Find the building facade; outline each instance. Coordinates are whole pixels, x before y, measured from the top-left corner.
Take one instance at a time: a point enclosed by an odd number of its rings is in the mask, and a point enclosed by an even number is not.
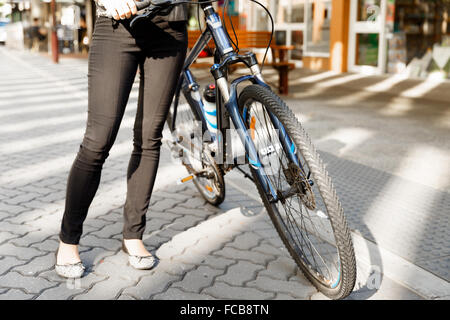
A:
[[[406,72],[410,75],[424,77],[434,70],[448,78],[450,66],[450,0],[277,0],[260,1],[269,8],[275,21],[275,36],[277,44],[293,45],[294,49],[290,54],[291,61],[301,61],[300,65],[307,69],[361,72],[368,74],[397,73]],[[266,13],[254,3],[250,3],[250,11],[246,8],[248,1],[239,0],[240,13],[246,18],[246,28],[254,30],[270,30]]]
[[[289,45],[295,48],[289,52],[289,59],[298,66],[316,70],[331,70],[339,72],[360,72],[368,74],[403,73],[415,77],[427,77],[432,73],[447,79],[450,73],[450,0],[258,0],[269,9],[274,20],[275,34],[275,42],[280,45]],[[59,49],[60,53],[70,53],[87,52],[92,34],[95,17],[95,3],[91,0],[56,0],[56,19]],[[265,10],[255,3],[248,0],[229,0],[228,13],[231,19],[225,18],[224,22],[229,28],[231,20],[234,27],[241,30],[264,31],[271,30],[271,23]],[[49,31],[52,26],[50,4],[51,0],[7,0],[13,8],[11,21],[22,21],[25,37],[24,42],[27,43],[26,30],[31,24],[34,18],[39,18],[39,23]],[[190,5],[189,29],[198,29],[198,12],[202,22],[202,14],[197,5]],[[224,1],[220,0],[213,4],[221,15]],[[49,50],[50,38],[42,42],[41,50]]]

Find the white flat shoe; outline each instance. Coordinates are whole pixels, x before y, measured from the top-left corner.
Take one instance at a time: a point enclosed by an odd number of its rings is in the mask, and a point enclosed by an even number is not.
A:
[[[148,270],[153,268],[156,264],[158,260],[157,258],[152,255],[146,256],[130,255],[125,245],[124,241],[122,241],[122,249],[127,255],[128,253],[128,258],[130,265],[136,269],[141,270]]]
[[[57,264],[55,261],[55,270],[58,275],[64,278],[81,278],[84,273],[85,269],[85,267],[81,261],[80,262],[69,264]],[[55,259],[56,261],[58,251],[58,249],[55,253]]]

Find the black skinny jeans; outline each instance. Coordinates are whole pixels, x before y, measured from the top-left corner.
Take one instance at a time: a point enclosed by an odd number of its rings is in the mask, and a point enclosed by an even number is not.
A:
[[[68,178],[64,214],[59,237],[64,243],[78,244],[82,233],[83,223],[99,185],[102,167],[115,140],[125,109],[136,73],[139,67],[140,79],[138,104],[134,127],[133,150],[127,172],[127,194],[124,209],[124,219],[123,238],[128,239],[142,239],[146,221],[145,214],[148,208],[158,166],[163,128],[187,50],[187,31],[185,22],[169,22],[160,17],[140,23],[132,30],[129,26],[130,19],[118,21],[104,17],[98,17],[96,21],[89,55],[88,78],[88,115],[86,131]]]

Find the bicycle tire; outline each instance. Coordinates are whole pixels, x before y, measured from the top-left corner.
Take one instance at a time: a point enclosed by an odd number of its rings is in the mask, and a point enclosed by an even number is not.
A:
[[[311,283],[321,292],[332,299],[342,299],[348,296],[353,289],[356,279],[356,261],[352,241],[343,210],[326,169],[309,137],[294,114],[282,100],[274,92],[259,85],[254,84],[244,88],[239,95],[239,106],[242,112],[248,101],[258,101],[274,115],[283,125],[289,136],[297,148],[297,153],[301,154],[309,167],[316,182],[327,209],[337,248],[340,266],[339,282],[333,286],[328,285],[319,280],[317,276],[313,273],[299,253],[295,250],[295,246],[290,241],[289,231],[280,219],[281,215],[276,205],[270,203],[268,198],[256,177],[254,168],[250,167],[259,193],[266,209],[280,237],[291,256]]]
[[[201,195],[206,201],[212,205],[217,206],[223,202],[225,198],[225,183],[223,170],[216,164],[212,156],[204,153],[203,156],[209,157],[208,158],[209,165],[214,173],[214,184],[208,188],[214,188],[215,193],[208,190],[205,190],[206,186],[201,184],[199,180],[196,178],[193,179],[193,183]],[[166,120],[170,131],[173,133],[173,129],[171,125],[172,121],[172,107],[169,112]],[[186,108],[185,112],[192,113],[192,118],[195,118],[194,114],[189,104],[185,101],[182,102],[190,108]],[[186,121],[190,121],[190,115],[182,120]],[[192,174],[188,166],[185,166],[189,174]],[[175,128],[179,118],[177,113]],[[183,104],[179,102],[178,109]],[[183,158],[185,155],[186,151],[183,150]]]

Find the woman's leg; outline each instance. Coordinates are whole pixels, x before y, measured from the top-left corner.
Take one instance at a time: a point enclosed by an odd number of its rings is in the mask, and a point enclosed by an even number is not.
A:
[[[186,29],[184,24],[170,24],[166,22],[161,22],[157,24],[166,34],[160,36],[160,43],[154,43],[150,49],[145,50],[147,57],[140,70],[140,87],[138,108],[134,130],[134,149],[129,164],[127,175],[127,195],[124,210],[125,222],[123,232],[124,239],[142,239],[146,221],[145,214],[147,210],[155,179],[159,161],[162,132],[185,57],[187,44]]]
[[[103,164],[108,155],[116,137],[134,79],[139,61],[138,51],[129,33],[122,25],[118,24],[114,27],[111,19],[99,17],[96,22],[92,43],[89,55],[88,80],[88,117],[85,135],[68,177],[65,209],[61,227],[60,238],[63,243],[77,245],[82,233],[82,227],[90,205],[98,188]]]

